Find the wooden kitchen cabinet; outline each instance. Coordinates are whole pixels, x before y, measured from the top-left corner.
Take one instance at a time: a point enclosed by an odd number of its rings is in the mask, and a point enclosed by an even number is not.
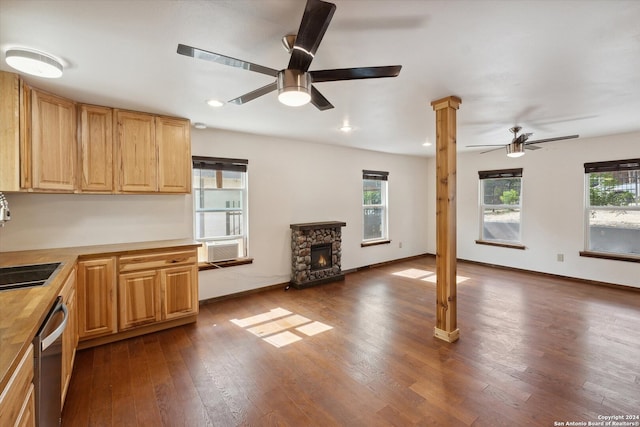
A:
[[[158,149],[158,191],[162,193],[189,193],[191,189],[192,162],[191,157],[190,126],[190,120],[159,116],[155,118],[156,130],[156,137]]]
[[[117,333],[116,276],[116,256],[101,258],[79,260],[77,266],[77,295],[78,329],[79,339],[83,340]]]
[[[157,148],[155,134],[155,117],[150,114],[127,111],[116,110],[115,114],[116,128],[117,191],[122,192],[139,192],[148,193],[157,192],[158,187],[157,174]]]
[[[194,314],[198,312],[198,297],[197,288],[193,286],[197,281],[198,270],[196,266],[183,266],[181,267],[168,268],[160,270],[161,274],[161,289],[163,296],[162,313],[163,319],[167,320]]]
[[[198,286],[197,249],[185,249],[187,250],[165,251],[119,256],[119,324],[120,330],[128,329],[197,314],[198,310]]]
[[[20,134],[20,87],[21,83],[18,75],[16,74],[0,71],[0,148],[0,191],[20,191]]]
[[[77,314],[77,308],[76,273],[74,269],[69,276],[60,294],[68,310],[68,322],[62,336],[62,349],[61,394],[61,407],[63,407],[73,368],[78,341]]]
[[[29,131],[25,143],[23,166],[23,186],[35,190],[62,192],[73,192],[76,188],[76,177],[77,141],[76,106],[73,101],[34,89],[29,89],[30,97],[30,123],[27,127]]]
[[[114,191],[114,179],[113,156],[114,149],[113,136],[113,109],[105,107],[84,104],[79,106],[79,158],[80,176],[79,191],[86,192],[109,193]]]
[[[160,279],[159,272],[154,270],[148,270],[146,271],[120,274],[118,288],[119,328],[121,331],[158,322],[162,319],[160,310],[161,306],[161,300]]]
[[[34,354],[33,345],[31,344],[22,356],[16,369],[11,376],[7,385],[0,395],[0,426],[27,426],[31,427],[35,426],[35,403],[33,377],[34,377]]]

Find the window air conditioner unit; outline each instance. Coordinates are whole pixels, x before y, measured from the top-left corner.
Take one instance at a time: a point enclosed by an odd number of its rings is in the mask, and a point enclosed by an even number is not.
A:
[[[238,242],[208,242],[206,243],[208,262],[212,263],[230,260],[238,258],[238,249],[239,245]]]

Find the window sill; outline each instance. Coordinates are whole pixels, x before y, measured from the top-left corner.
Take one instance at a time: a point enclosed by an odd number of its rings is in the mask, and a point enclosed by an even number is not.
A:
[[[628,255],[617,254],[597,252],[587,251],[580,251],[579,255],[584,257],[588,257],[621,261],[633,262],[640,263],[640,257]]]
[[[525,250],[526,248],[524,245],[520,244],[507,243],[490,241],[482,240],[476,240],[475,243],[478,244],[508,248],[512,249]]]
[[[222,261],[217,263],[199,262],[198,267],[199,271],[209,270],[223,268],[231,267],[235,266],[242,265],[252,264],[254,258],[239,258],[234,260]]]
[[[363,242],[361,243],[361,247],[366,247],[379,245],[386,244],[390,244],[391,242],[391,240],[375,240],[377,241],[373,241]]]

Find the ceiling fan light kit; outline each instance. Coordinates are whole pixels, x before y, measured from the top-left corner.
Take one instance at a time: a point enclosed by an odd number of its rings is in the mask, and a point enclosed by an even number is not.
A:
[[[10,49],[6,51],[5,58],[8,65],[17,70],[35,76],[47,78],[58,78],[62,76],[63,72],[63,65],[57,60],[51,56],[45,53],[31,50],[21,49]]]
[[[524,147],[524,143],[514,142],[512,143],[511,143],[506,146],[507,156],[513,158],[521,157],[525,154]]]
[[[298,71],[298,70],[287,69],[279,72],[278,75],[277,85],[278,89],[278,98],[280,102],[288,106],[296,107],[304,105],[310,102],[311,98],[311,80],[308,73]]]

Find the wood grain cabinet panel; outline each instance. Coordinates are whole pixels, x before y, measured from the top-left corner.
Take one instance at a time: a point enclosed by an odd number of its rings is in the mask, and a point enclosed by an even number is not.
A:
[[[66,282],[60,295],[61,295],[68,311],[68,322],[62,337],[62,358],[61,407],[63,407],[71,376],[75,359],[76,350],[78,343],[77,314],[76,293],[76,272],[73,270]]]
[[[11,376],[7,385],[0,395],[0,426],[35,426],[35,403],[33,395],[34,359],[33,345],[30,345],[27,350],[22,356],[16,369]]]
[[[31,89],[31,103],[30,144],[26,144],[30,150],[31,168],[31,181],[33,190],[56,191],[74,191],[76,187],[76,134],[77,130],[76,121],[76,106],[73,101],[33,89]]]
[[[79,260],[77,267],[77,281],[78,333],[80,340],[117,333],[115,257],[97,259]]]
[[[81,173],[80,190],[84,192],[113,192],[114,188],[113,153],[113,110],[110,108],[83,104],[79,106],[80,123],[79,130],[79,160]]]
[[[0,191],[20,191],[20,123],[19,119],[20,103],[20,80],[17,74],[0,71],[0,181]]]
[[[166,117],[156,117],[156,136],[158,148],[158,191],[165,193],[189,193],[191,190],[191,163],[190,123],[189,120]]]
[[[160,283],[159,272],[154,270],[143,271],[120,274],[118,286],[119,326],[120,331],[129,329],[154,323],[161,320],[161,306]]]
[[[116,134],[117,182],[117,191],[122,192],[139,192],[148,193],[157,192],[158,187],[157,174],[157,148],[155,134],[155,123],[154,116],[150,114],[116,110],[115,117],[117,128]]]
[[[197,283],[198,268],[194,266],[169,268],[161,270],[161,280],[163,300],[163,319],[168,320],[179,317],[195,314],[198,312],[198,299],[197,288],[194,287],[194,283]]]

